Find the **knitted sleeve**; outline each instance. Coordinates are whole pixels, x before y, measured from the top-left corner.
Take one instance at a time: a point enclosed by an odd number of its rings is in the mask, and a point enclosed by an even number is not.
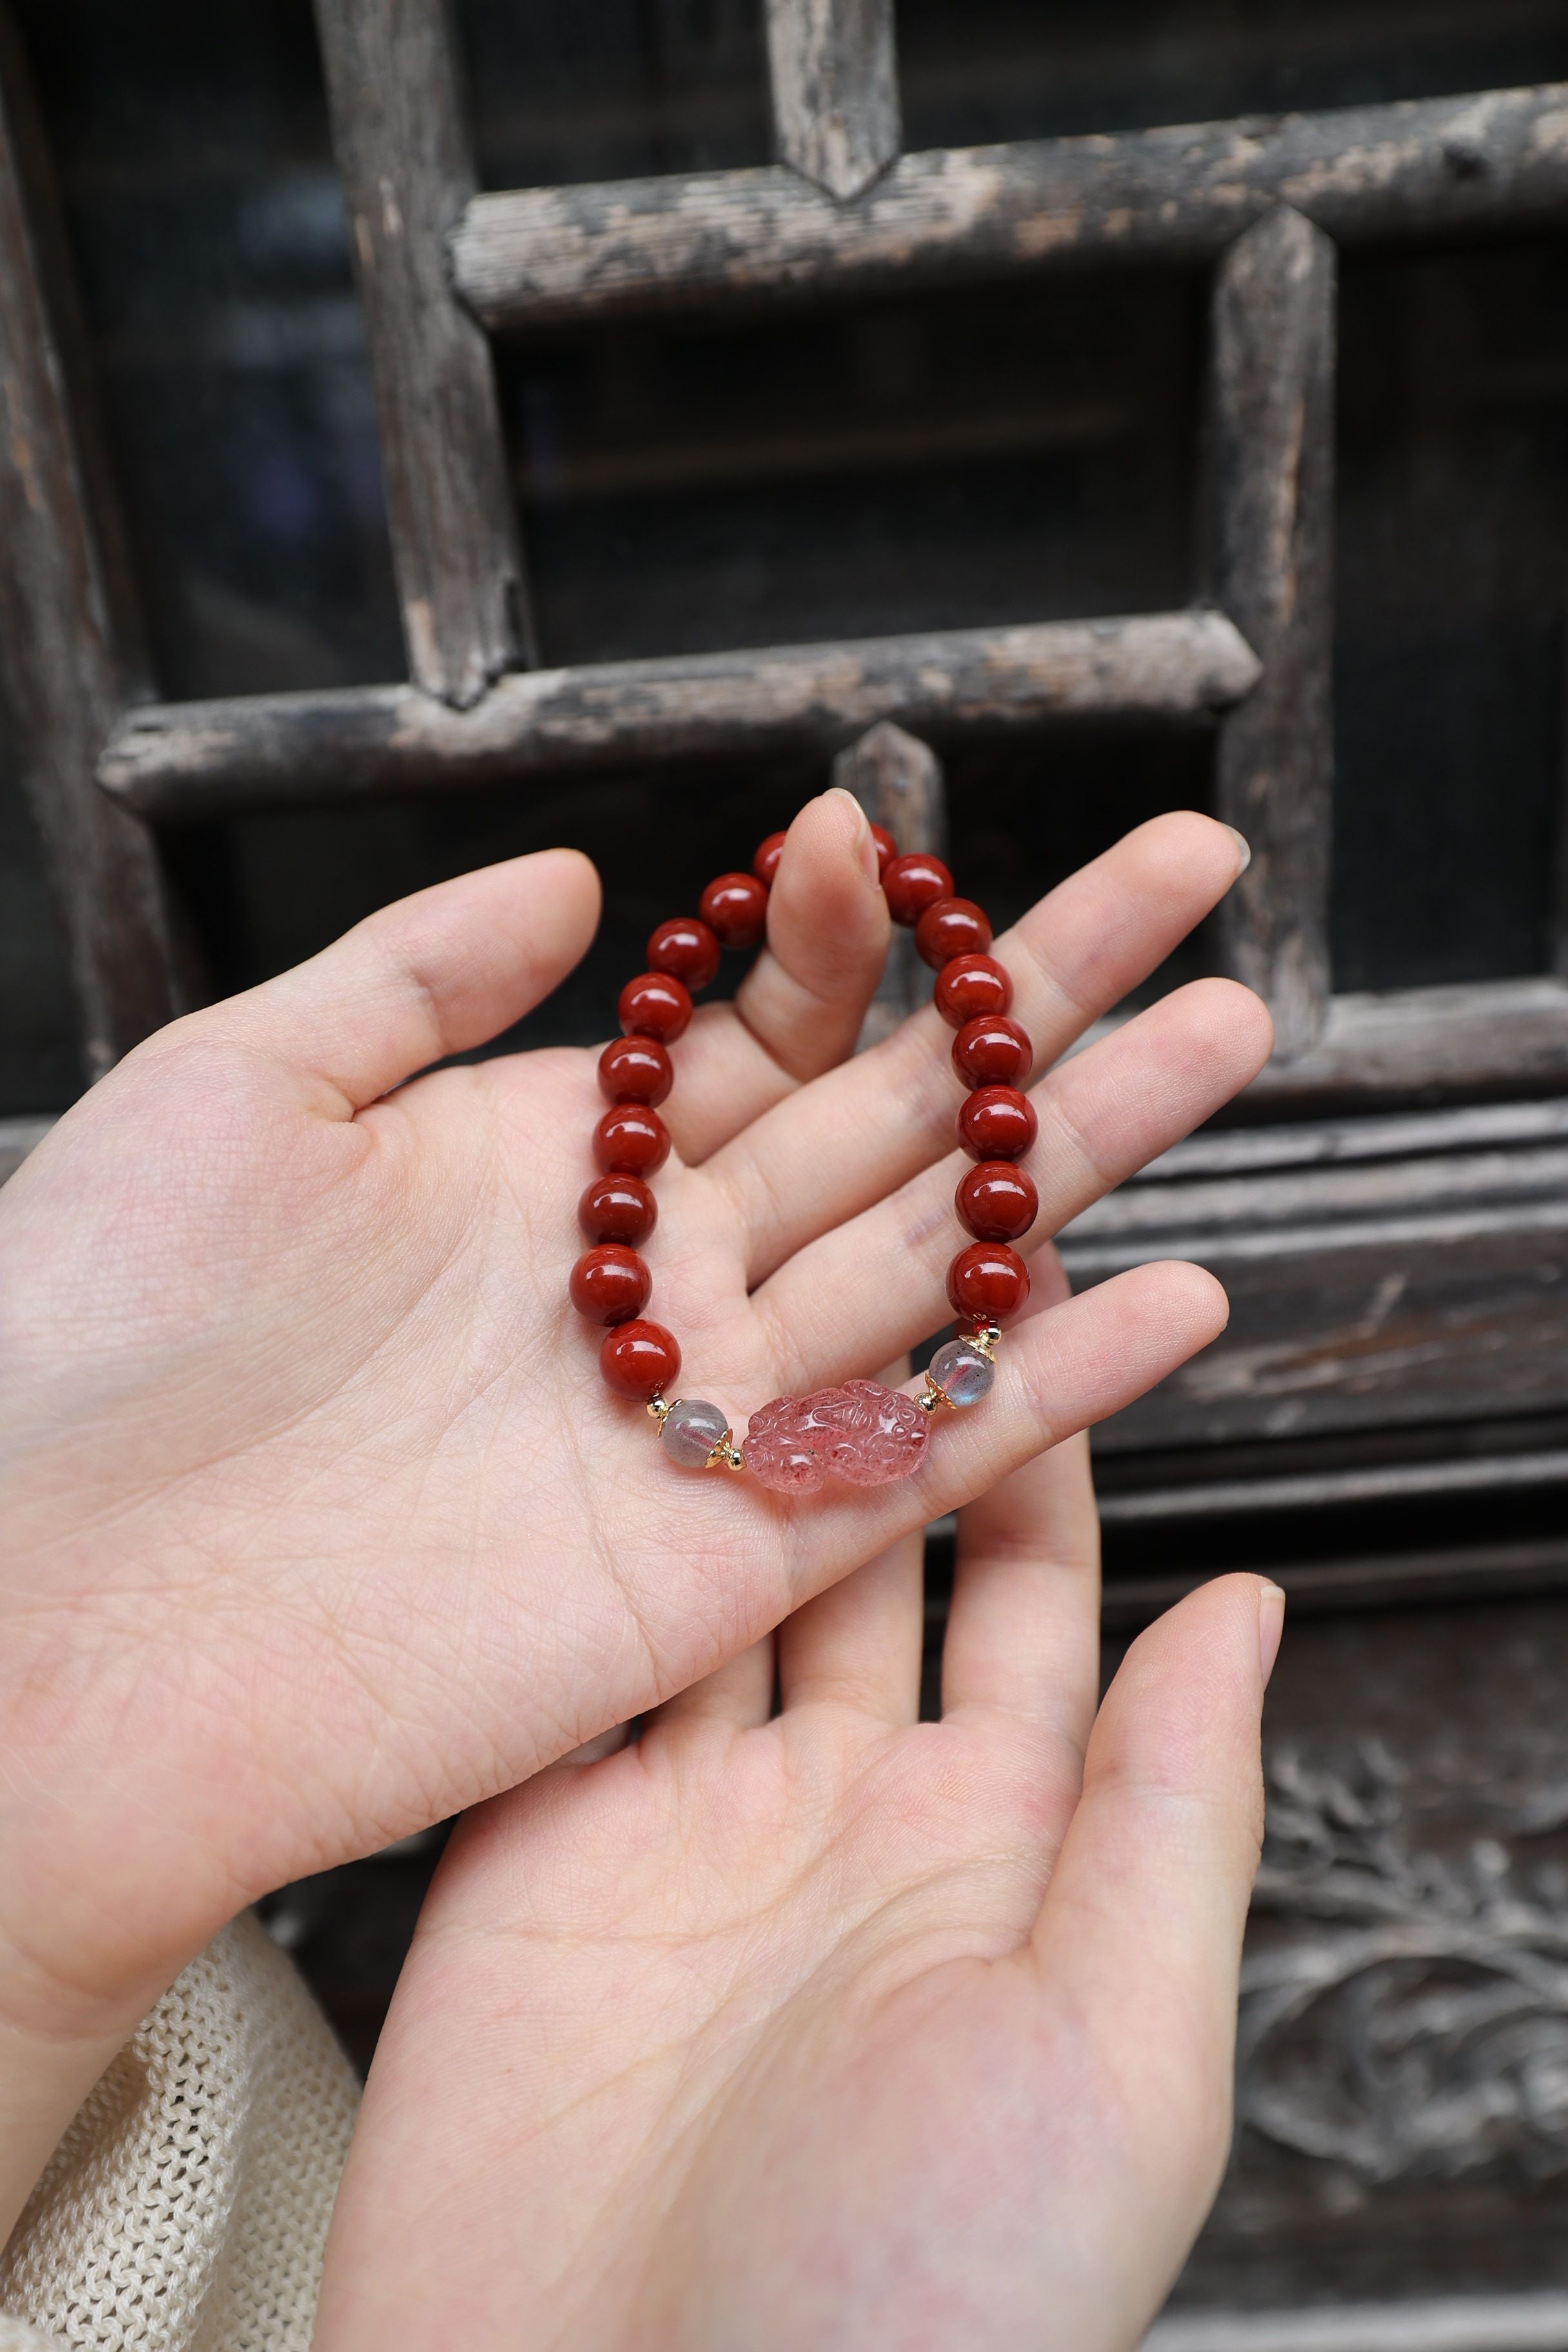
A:
[[[1,2352],[308,2352],[326,2231],[359,2098],[353,2075],[298,1972],[249,1915],[226,1928],[175,1982],[101,2079],[69,2126],[0,2258]]]

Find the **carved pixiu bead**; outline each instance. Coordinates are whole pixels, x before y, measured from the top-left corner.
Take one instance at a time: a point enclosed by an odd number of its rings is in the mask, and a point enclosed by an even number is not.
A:
[[[601,1088],[613,1104],[631,1100],[654,1107],[667,1098],[673,1082],[673,1066],[667,1050],[658,1039],[640,1035],[626,1035],[612,1041],[601,1053],[597,1070]]]
[[[745,1466],[766,1486],[782,1493],[815,1492],[830,1474],[867,1487],[897,1479],[920,1467],[930,1423],[914,1401],[877,1382],[857,1380],[800,1398],[778,1398],[752,1417],[742,1452]]]

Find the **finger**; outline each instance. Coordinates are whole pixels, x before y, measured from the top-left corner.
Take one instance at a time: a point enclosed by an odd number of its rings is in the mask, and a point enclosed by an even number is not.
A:
[[[785,1710],[814,1705],[834,1706],[891,1728],[914,1723],[918,1719],[923,1643],[923,1531],[914,1531],[900,1538],[784,1621],[778,1633],[781,1699]]]
[[[741,1730],[766,1723],[771,1714],[775,1681],[774,1639],[769,1634],[663,1704],[644,1719],[643,1740],[679,1731],[700,1723],[721,1723]]]
[[[261,986],[178,1024],[187,1036],[200,1031],[234,1040],[276,1058],[333,1092],[337,1114],[347,1118],[440,1058],[486,1043],[546,997],[578,961],[592,940],[601,905],[598,878],[591,863],[576,850],[539,852],[457,877],[381,909],[308,961]]]
[[[689,1164],[702,1160],[750,1121],[850,1053],[885,963],[890,927],[869,825],[854,796],[837,787],[806,803],[790,825],[769,898],[766,944],[731,1003],[700,1011],[678,1049],[678,1084],[663,1111],[681,1155]]]
[[[856,1561],[971,1501],[1037,1455],[1130,1403],[1214,1339],[1225,1327],[1228,1308],[1222,1286],[1200,1267],[1175,1261],[1134,1267],[1018,1324],[1000,1353],[995,1384],[982,1405],[937,1416],[921,1465],[912,1475],[878,1488],[829,1486],[795,1503],[768,1496],[784,1538],[791,1589],[804,1600]]]
[[[942,1654],[942,1714],[952,1720],[974,1714],[998,1715],[1047,1728],[1081,1759],[1099,1696],[1100,1616],[1100,1534],[1088,1436],[1080,1433],[1037,1457],[983,1495],[959,1514],[955,1573]],[[1068,1295],[1064,1276],[1050,1252],[1048,1304]],[[1042,1312],[1048,1296],[1037,1289]]]
[[[1138,2157],[1142,2179],[1166,2174],[1170,2196],[1185,2195],[1199,2212],[1215,2186],[1229,2140],[1229,2096],[1241,1937],[1262,1834],[1259,1711],[1282,1621],[1283,1595],[1264,1579],[1236,1574],[1200,1588],[1136,1641],[1111,1685],[1090,1737],[1081,1795],[1031,1940],[1038,1973],[1077,2017],[1101,2064],[1124,2077],[1123,2111],[1140,2114],[1152,2137]]]
[[[1232,982],[1212,979],[1180,989],[1052,1072],[1032,1093],[1041,1133],[1029,1157],[1039,1184],[1041,1208],[1035,1226],[1018,1245],[1026,1255],[1104,1193],[1199,1125],[1239,1091],[1267,1060],[1273,1033],[1266,1009],[1251,992]],[[752,1306],[764,1321],[784,1386],[792,1391],[840,1380],[916,1342],[944,1320],[947,1268],[966,1237],[955,1220],[952,1193],[968,1160],[954,1151],[895,1194],[800,1251],[753,1295]]]
[[[828,1231],[942,1156],[951,1146],[956,1103],[951,1030],[928,1006],[880,1045],[742,1126],[709,1162],[707,1171],[747,1244],[749,1282],[756,1284],[816,1234]],[[1233,830],[1191,812],[1152,819],[1048,894],[993,950],[1015,982],[1014,1013],[1033,1038],[1037,1072],[1054,1063],[1092,1021],[1119,1003],[1169,954],[1229,887],[1243,862]]]

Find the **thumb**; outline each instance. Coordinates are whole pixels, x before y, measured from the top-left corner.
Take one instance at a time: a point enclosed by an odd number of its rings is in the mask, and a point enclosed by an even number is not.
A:
[[[1284,1593],[1264,1579],[1237,1573],[1203,1586],[1144,1633],[1130,1650],[1100,1710],[1086,1755],[1083,1789],[1032,1938],[1035,1964],[1055,1997],[1078,2019],[1124,2129],[1126,2212],[1160,2292],[1173,2275],[1214,2196],[1228,2153],[1239,1955],[1262,1830],[1260,1707],[1282,1628]]]

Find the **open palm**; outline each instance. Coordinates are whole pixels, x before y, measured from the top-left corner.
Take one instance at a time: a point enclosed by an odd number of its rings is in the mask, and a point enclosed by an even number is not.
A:
[[[1096,1723],[1098,1570],[1085,1448],[1073,1440],[963,1513],[940,1723],[917,1724],[921,1617],[919,1544],[901,1543],[647,1723],[636,1745],[563,1763],[460,1824],[433,1886],[377,2054],[334,2221],[318,2340],[326,2352],[416,2352],[460,2340],[468,2352],[792,2352],[805,2346],[900,2352],[1126,2352],[1156,2308],[1211,2197],[1226,2151],[1237,1946],[1260,1826],[1258,1712],[1279,1629],[1279,1596],[1247,1576],[1205,1590],[1134,1647]]]
[[[1225,1313],[1216,1286],[1193,1268],[1142,1269],[1026,1326],[984,1411],[942,1430],[918,1478],[790,1508],[742,1481],[676,1473],[641,1412],[608,1395],[564,1291],[598,1098],[592,1055],[558,1049],[430,1070],[496,1034],[554,986],[591,937],[598,894],[587,862],[563,851],[477,873],[389,909],[292,974],[163,1032],[91,1092],[0,1195],[0,2018],[21,2014],[36,1986],[68,1986],[83,2016],[120,2032],[222,1919],[266,1887],[355,1854],[493,1793],[714,1668],[876,1549],[987,1486],[1049,1441],[1121,1405],[1214,1335]],[[660,1178],[654,1310],[683,1340],[687,1386],[743,1416],[772,1396],[869,1370],[940,1322],[956,1168],[946,1032],[928,1011],[870,1055],[842,1064],[886,942],[865,827],[842,794],[797,819],[773,891],[769,945],[736,1009],[713,1008],[676,1050],[675,1158]],[[1040,1081],[1042,1235],[1206,1115],[1248,1078],[1268,1051],[1268,1017],[1247,992],[1215,981],[1180,992]],[[1170,950],[1233,878],[1234,836],[1190,815],[1157,820],[1052,895],[1000,945],[1043,1068]]]

